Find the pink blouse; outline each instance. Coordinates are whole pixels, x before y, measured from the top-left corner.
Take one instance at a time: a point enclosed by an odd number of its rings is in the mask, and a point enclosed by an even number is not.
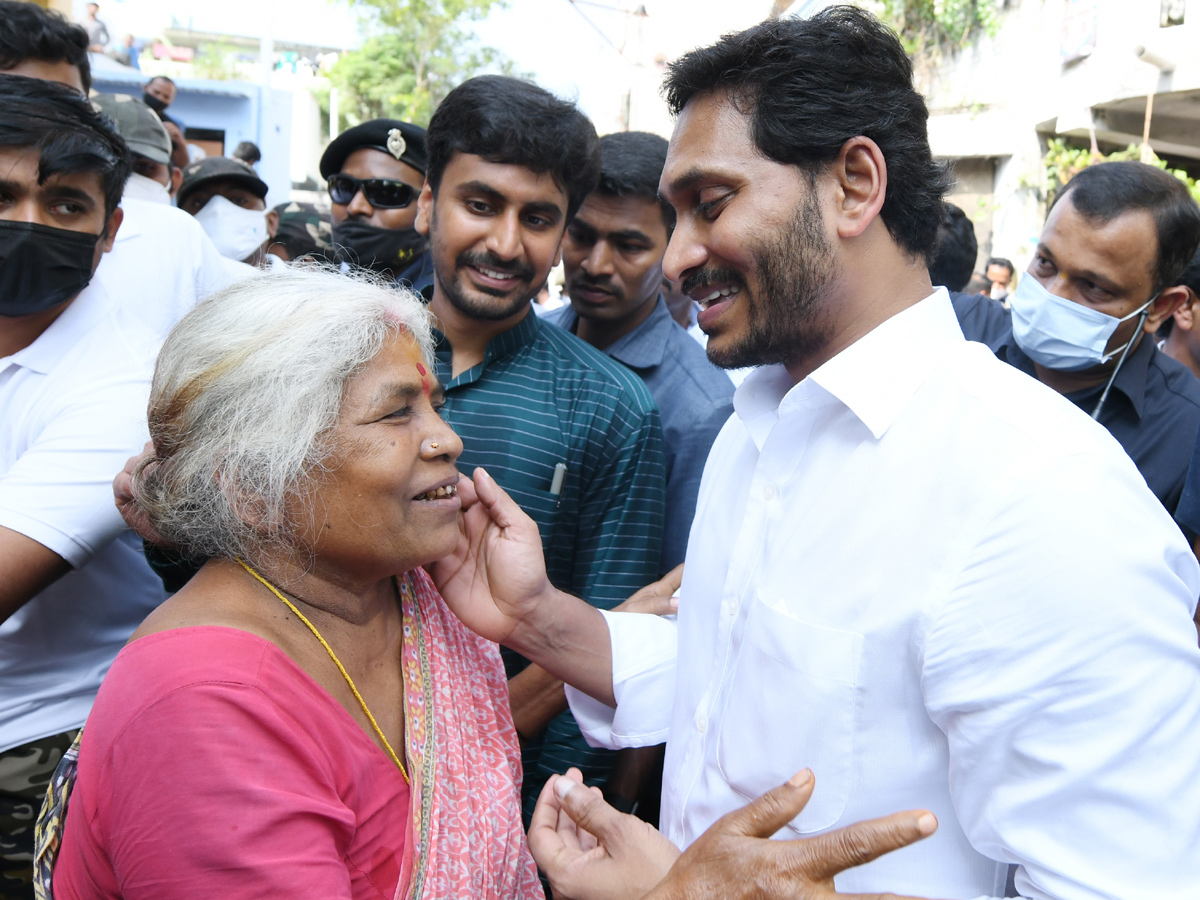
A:
[[[394,764],[339,703],[276,646],[259,637],[233,628],[206,626],[169,630],[144,637],[123,648],[105,679],[85,729],[53,887],[58,900],[97,898],[200,900],[273,897],[393,899],[398,883],[409,808],[409,790]]]

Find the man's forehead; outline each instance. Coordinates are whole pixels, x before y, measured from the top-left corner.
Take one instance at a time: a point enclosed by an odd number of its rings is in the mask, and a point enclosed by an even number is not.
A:
[[[0,180],[17,183],[25,182],[36,185],[39,176],[40,152],[36,147],[0,147]],[[93,171],[80,171],[53,174],[40,186],[44,189],[65,186],[83,189],[100,201],[104,198],[99,174]]]
[[[1086,217],[1073,205],[1069,193],[1050,210],[1039,241],[1055,256],[1055,261],[1060,267],[1073,264],[1121,281],[1151,277],[1157,264],[1158,246],[1157,230],[1154,218],[1150,211],[1142,209],[1128,210],[1107,221]]]
[[[567,202],[566,190],[557,183],[551,173],[538,173],[520,164],[497,163],[472,154],[456,153],[445,168],[443,176],[443,188],[448,180],[455,186],[488,191],[515,203],[553,203],[565,210]]]
[[[729,93],[710,93],[693,98],[680,112],[671,139],[660,185],[660,192],[667,193],[673,186],[679,189],[681,180],[701,176],[736,172],[749,160],[763,160],[752,139],[749,116],[739,111]]]

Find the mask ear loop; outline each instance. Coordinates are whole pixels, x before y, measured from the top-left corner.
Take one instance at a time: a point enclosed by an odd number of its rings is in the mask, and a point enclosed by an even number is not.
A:
[[[1138,325],[1131,340],[1127,343],[1091,415],[1092,420],[1098,421],[1101,411],[1118,374],[1126,358],[1129,354],[1141,333],[1149,313],[1150,307],[1158,295],[1145,306],[1138,320]]]

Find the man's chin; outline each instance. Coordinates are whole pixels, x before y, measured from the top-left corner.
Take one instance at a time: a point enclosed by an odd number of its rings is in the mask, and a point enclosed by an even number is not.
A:
[[[447,298],[452,306],[470,318],[487,321],[502,321],[515,315],[529,305],[533,290],[527,285],[523,285],[520,289],[507,291],[501,294],[495,294],[488,290],[473,287],[465,291],[460,283],[455,290],[446,292]]]

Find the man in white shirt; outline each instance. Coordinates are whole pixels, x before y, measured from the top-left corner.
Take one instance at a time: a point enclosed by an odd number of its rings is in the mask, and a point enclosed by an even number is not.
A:
[[[116,238],[123,214],[118,205],[131,162],[124,142],[77,91],[40,79],[0,74],[0,390],[0,896],[32,896],[30,860],[33,821],[53,767],[85,719],[105,671],[136,625],[165,597],[159,583],[111,502],[110,476],[146,439],[145,413],[156,338],[91,277]]]
[[[660,189],[678,213],[663,271],[701,304],[710,358],[726,366],[760,365],[735,394],[735,413],[710,452],[689,544],[677,627],[669,620],[596,611],[545,586],[527,528],[488,478],[477,477],[481,502],[467,510],[460,554],[435,568],[442,594],[472,627],[518,650],[569,684],[572,709],[589,740],[611,748],[667,742],[661,825],[666,839],[687,848],[716,820],[807,766],[816,775],[810,803],[789,813],[778,836],[803,844],[849,823],[908,807],[925,807],[941,821],[937,835],[844,872],[839,864],[805,880],[788,869],[748,879],[733,852],[701,865],[687,855],[668,873],[674,855],[630,825],[564,778],[544,792],[529,840],[555,888],[573,897],[641,897],[665,876],[654,897],[745,896],[765,882],[785,896],[827,896],[830,889],[962,898],[1018,893],[1039,900],[1195,897],[1200,872],[1200,653],[1190,621],[1200,589],[1200,570],[1178,530],[1117,443],[1075,406],[963,338],[945,291],[933,291],[927,275],[947,180],[928,152],[925,109],[899,41],[868,14],[842,6],[805,20],[771,21],[682,57],[667,78],[667,100],[679,115]],[[582,816],[605,847],[601,854],[560,826],[559,805]]]

